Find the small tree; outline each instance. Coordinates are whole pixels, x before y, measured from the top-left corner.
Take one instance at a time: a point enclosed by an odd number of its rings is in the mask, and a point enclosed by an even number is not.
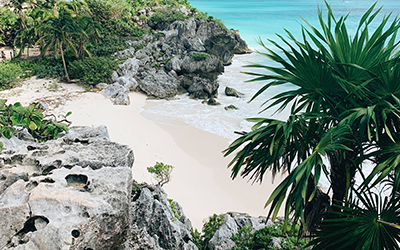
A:
[[[162,186],[170,181],[171,177],[171,173],[174,167],[173,166],[158,162],[156,162],[156,163],[153,167],[149,167],[147,168],[148,172],[152,174],[154,178],[158,181],[157,185]]]

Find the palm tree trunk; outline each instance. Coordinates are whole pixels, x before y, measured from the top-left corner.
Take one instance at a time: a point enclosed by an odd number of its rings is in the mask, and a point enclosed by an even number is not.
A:
[[[339,159],[343,157],[341,157],[335,154],[329,157],[331,165],[331,174],[330,174],[332,185],[333,196],[332,197],[332,205],[336,204],[339,205],[343,205],[343,203],[348,197],[349,192],[355,177],[356,169],[352,160],[354,158],[346,154],[346,159]],[[333,206],[332,209],[335,211],[339,210],[338,208]]]
[[[70,80],[67,69],[65,60],[62,47],[62,42],[60,39],[59,43],[60,51],[61,55],[64,68],[67,81],[68,82],[70,82]]]

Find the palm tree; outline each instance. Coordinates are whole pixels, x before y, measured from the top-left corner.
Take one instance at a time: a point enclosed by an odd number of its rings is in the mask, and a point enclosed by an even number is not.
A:
[[[42,49],[42,54],[49,49],[53,48],[55,52],[55,56],[61,55],[64,69],[67,81],[69,82],[70,80],[64,55],[67,49],[71,50],[77,57],[76,42],[73,37],[80,36],[85,36],[85,33],[81,27],[77,23],[75,18],[71,15],[71,13],[64,8],[58,10],[57,15],[50,17],[46,20],[43,23],[38,29],[41,36],[37,43],[44,42],[45,45]]]
[[[300,220],[306,230],[308,214],[303,213],[309,204],[314,201],[321,175],[325,174],[329,181],[333,200],[331,209],[338,214],[349,201],[354,185],[354,177],[357,172],[362,173],[363,164],[367,159],[375,163],[374,170],[360,188],[360,192],[374,186],[398,168],[399,154],[395,149],[400,148],[398,130],[400,123],[400,98],[399,85],[396,80],[400,73],[396,51],[398,43],[395,42],[396,33],[400,27],[400,21],[396,17],[389,23],[390,15],[384,17],[379,26],[372,33],[368,27],[381,10],[374,11],[375,3],[361,18],[355,35],[349,36],[345,23],[347,16],[335,19],[330,6],[326,3],[328,14],[325,22],[320,9],[319,16],[320,30],[305,22],[308,28],[303,27],[302,34],[303,41],[296,40],[290,32],[286,31],[289,39],[279,36],[284,46],[274,41],[269,41],[279,49],[280,53],[272,51],[260,42],[267,52],[262,54],[280,65],[280,67],[252,64],[247,67],[262,69],[273,73],[247,73],[256,77],[252,81],[270,81],[255,94],[253,99],[273,86],[289,84],[295,87],[273,97],[265,110],[275,107],[280,111],[290,107],[290,117],[285,121],[269,118],[259,118],[247,119],[255,124],[250,132],[240,132],[240,137],[231,144],[225,152],[225,156],[237,151],[236,155],[229,165],[232,169],[232,178],[242,175],[261,182],[266,171],[278,172],[287,171],[287,176],[273,192],[265,205],[271,205],[269,216],[276,217],[284,202],[286,223],[291,213],[295,222]],[[376,174],[379,178],[372,183]]]

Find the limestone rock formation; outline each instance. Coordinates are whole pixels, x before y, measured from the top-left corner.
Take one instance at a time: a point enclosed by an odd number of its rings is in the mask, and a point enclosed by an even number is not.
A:
[[[131,234],[130,249],[149,249],[147,250],[175,249],[196,250],[198,249],[192,241],[191,230],[191,224],[190,222],[183,213],[181,208],[178,203],[167,199],[166,193],[159,187],[145,186],[140,192],[137,198],[133,200],[131,212],[132,221]],[[173,204],[173,210],[171,204]]]
[[[37,143],[31,138],[25,141],[13,136],[11,140],[0,138],[6,149],[0,155],[0,217],[0,249],[24,249],[28,250],[55,249],[116,249],[121,246],[127,241],[129,233],[128,226],[130,221],[129,208],[129,201],[131,190],[131,167],[133,163],[133,151],[126,146],[120,145],[109,141],[105,127],[99,127],[91,129],[80,127],[72,127],[70,133],[59,139],[42,143]],[[29,138],[29,134],[24,134],[24,138]]]
[[[113,74],[112,80],[133,90],[138,87],[148,95],[153,97],[162,98],[169,98],[184,91],[194,98],[208,99],[216,96],[219,85],[217,81],[218,76],[224,72],[224,65],[229,65],[234,54],[249,53],[246,43],[240,39],[238,34],[221,27],[213,22],[192,18],[181,21],[176,21],[170,24],[157,25],[152,28],[163,28],[159,30],[152,36],[145,36],[140,43],[144,47],[135,52],[135,58],[129,58],[125,63],[120,65],[118,70]],[[122,53],[123,54],[131,53],[132,49]],[[131,42],[136,45],[140,42]]]
[[[182,211],[178,203],[168,200],[167,196],[160,187],[145,186],[138,192],[132,192],[132,167],[134,159],[132,150],[128,147],[109,141],[107,129],[103,126],[93,128],[85,127],[72,127],[69,132],[58,139],[41,143],[36,142],[27,132],[22,131],[10,139],[0,138],[6,148],[0,154],[0,249],[38,250],[49,249],[109,250],[148,249],[166,250],[179,249],[197,250],[190,235],[191,224]]]
[[[253,228],[253,232],[261,229],[267,226],[272,226],[273,224],[272,220],[268,220],[264,217],[253,218],[246,214],[232,212],[224,215],[224,221],[222,225],[217,230],[214,235],[210,240],[208,244],[209,249],[216,250],[224,250],[229,249],[235,246],[235,242],[231,240],[232,235],[236,234],[240,229],[246,226],[249,226]]]

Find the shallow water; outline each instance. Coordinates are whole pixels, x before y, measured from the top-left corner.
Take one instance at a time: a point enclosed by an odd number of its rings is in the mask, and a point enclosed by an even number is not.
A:
[[[271,110],[260,115],[261,105],[271,97],[285,89],[292,87],[290,85],[272,88],[249,104],[250,99],[265,82],[245,83],[250,77],[240,72],[251,69],[242,66],[251,63],[271,63],[264,57],[254,53],[252,54],[235,56],[232,65],[225,68],[225,73],[218,78],[220,85],[218,99],[220,106],[209,106],[201,103],[201,101],[189,99],[188,95],[181,95],[174,101],[157,100],[151,101],[151,104],[143,108],[141,115],[147,119],[168,124],[180,124],[184,123],[222,136],[231,139],[236,137],[234,131],[250,130],[251,126],[245,119],[260,116],[269,117],[273,114]],[[288,29],[296,38],[301,36],[301,24],[304,24],[301,17],[313,25],[317,25],[317,10],[319,5],[323,13],[327,13],[323,0],[249,0],[245,2],[241,0],[192,0],[190,4],[200,10],[222,20],[228,28],[239,29],[241,36],[253,50],[263,51],[256,41],[259,37],[269,46],[267,39],[277,40],[275,33],[284,34],[284,29]],[[335,16],[350,14],[347,21],[350,33],[354,32],[359,19],[362,15],[375,1],[337,1],[330,1]],[[377,6],[383,6],[381,17],[392,11],[394,15],[400,14],[400,1],[388,0],[381,0]],[[224,91],[226,86],[232,87],[244,94],[243,98],[226,97]],[[232,104],[239,109],[227,111],[223,108]],[[287,116],[287,112],[273,116],[279,119],[283,119]]]

